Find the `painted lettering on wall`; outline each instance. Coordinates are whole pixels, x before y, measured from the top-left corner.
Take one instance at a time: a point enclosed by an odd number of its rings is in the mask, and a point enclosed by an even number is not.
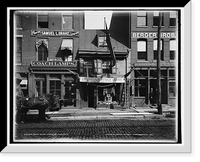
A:
[[[77,37],[79,36],[79,32],[75,31],[50,31],[36,30],[31,30],[31,36],[62,36],[73,37]]]
[[[70,67],[68,66],[72,67],[73,65],[73,67],[77,65],[77,62],[73,61],[32,61],[31,64],[31,66],[65,66]]]
[[[157,32],[132,32],[131,37],[134,38],[157,38]],[[176,33],[174,32],[162,32],[161,34],[161,38],[176,38]]]

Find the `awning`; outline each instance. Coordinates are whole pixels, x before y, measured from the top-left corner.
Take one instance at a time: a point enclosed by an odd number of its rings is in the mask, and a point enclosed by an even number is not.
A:
[[[73,43],[72,39],[63,39],[62,42],[61,46],[61,50],[66,50],[64,49],[71,50],[72,52],[73,48]]]

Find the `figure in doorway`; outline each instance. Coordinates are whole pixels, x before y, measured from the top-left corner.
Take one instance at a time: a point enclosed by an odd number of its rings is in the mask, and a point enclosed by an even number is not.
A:
[[[106,93],[105,98],[105,102],[107,106],[105,107],[110,107],[112,110],[114,108],[112,102],[112,95],[110,93]]]
[[[150,98],[150,105],[151,103],[150,107],[156,106],[156,89],[155,91],[152,87],[150,90],[149,100]]]

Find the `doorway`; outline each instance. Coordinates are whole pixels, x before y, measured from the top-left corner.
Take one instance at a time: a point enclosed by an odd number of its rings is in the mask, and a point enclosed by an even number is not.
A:
[[[94,87],[89,85],[88,86],[88,107],[94,107]]]
[[[152,96],[152,99],[148,98],[150,99],[150,104],[157,103],[157,97],[158,99],[157,94],[157,79],[151,79],[150,82],[150,90],[149,94],[150,92],[149,96]],[[162,104],[166,104],[168,103],[167,90],[167,80],[165,79],[161,79],[161,102]]]

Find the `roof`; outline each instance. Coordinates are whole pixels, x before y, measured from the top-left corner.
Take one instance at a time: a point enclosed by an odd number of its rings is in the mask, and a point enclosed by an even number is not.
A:
[[[110,54],[107,47],[98,47],[98,35],[103,35],[105,34],[103,30],[84,30],[80,31],[80,41],[79,50],[79,54],[87,52],[91,54]],[[126,55],[129,53],[127,52],[128,48],[127,47],[118,41],[117,41],[111,37],[111,43],[114,49],[113,51],[115,52],[116,56],[120,54],[122,55]]]

